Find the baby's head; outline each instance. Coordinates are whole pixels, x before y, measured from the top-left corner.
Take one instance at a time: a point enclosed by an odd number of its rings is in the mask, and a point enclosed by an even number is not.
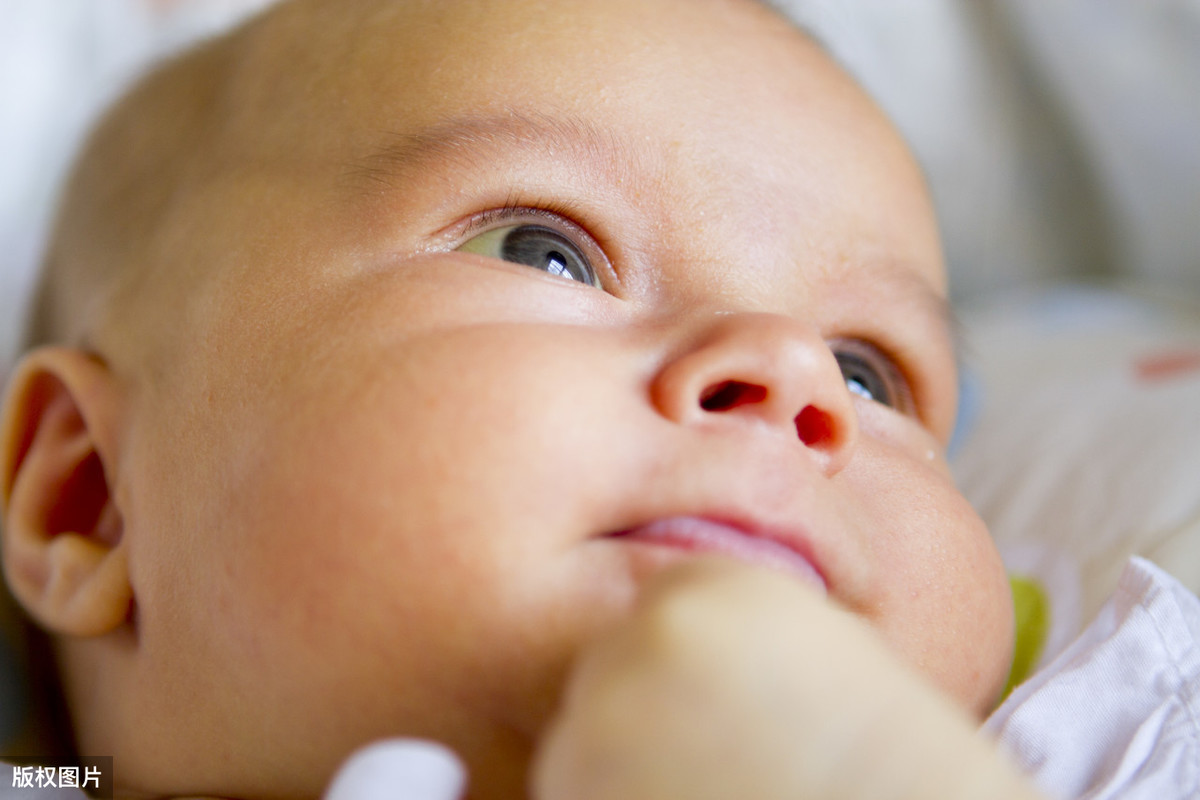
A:
[[[970,710],[984,711],[1004,678],[1012,631],[1006,579],[984,527],[954,487],[942,456],[955,416],[955,362],[937,234],[919,171],[884,117],[813,42],[754,0],[464,0],[439,2],[298,0],[165,68],[125,100],[98,131],[69,190],[35,324],[46,347],[26,356],[9,391],[3,441],[6,577],[24,608],[53,636],[80,750],[114,756],[122,782],[137,791],[275,797],[315,796],[348,751],[376,737],[413,734],[447,742],[465,758],[481,797],[519,787],[533,741],[554,708],[566,669],[580,646],[626,612],[649,577],[699,547],[791,570],[870,622],[897,652]]]

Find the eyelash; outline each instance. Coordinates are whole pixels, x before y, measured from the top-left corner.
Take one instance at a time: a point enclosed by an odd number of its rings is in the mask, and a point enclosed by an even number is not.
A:
[[[465,235],[480,233],[501,223],[511,223],[522,217],[557,223],[566,223],[568,227],[586,233],[581,226],[572,221],[579,213],[579,209],[567,203],[557,200],[545,200],[523,201],[511,196],[502,206],[482,211],[468,221]]]

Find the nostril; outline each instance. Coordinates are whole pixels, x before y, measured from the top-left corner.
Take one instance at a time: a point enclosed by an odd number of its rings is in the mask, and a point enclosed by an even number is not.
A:
[[[824,447],[830,445],[835,440],[837,433],[835,422],[832,416],[813,405],[807,405],[795,419],[795,423],[798,436],[805,445],[811,447]]]
[[[767,389],[762,386],[735,381],[726,381],[714,385],[705,390],[700,399],[700,405],[706,412],[727,411],[742,405],[760,403],[766,398]]]

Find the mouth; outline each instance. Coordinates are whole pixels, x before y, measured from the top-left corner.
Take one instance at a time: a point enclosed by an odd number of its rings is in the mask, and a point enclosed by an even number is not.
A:
[[[824,594],[827,590],[826,581],[812,559],[806,552],[802,541],[796,537],[775,536],[737,525],[700,517],[683,516],[657,520],[647,524],[609,534],[607,538],[624,540],[634,544],[697,553],[707,553],[729,557],[745,563],[784,571],[794,575]]]

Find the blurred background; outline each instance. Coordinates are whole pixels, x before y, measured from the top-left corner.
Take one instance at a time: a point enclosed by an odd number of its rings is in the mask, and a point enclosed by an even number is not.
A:
[[[1112,279],[1200,291],[1200,2],[1193,0],[785,0],[779,4],[810,24],[892,115],[925,166],[938,207],[956,295],[968,298],[1045,279]]]

